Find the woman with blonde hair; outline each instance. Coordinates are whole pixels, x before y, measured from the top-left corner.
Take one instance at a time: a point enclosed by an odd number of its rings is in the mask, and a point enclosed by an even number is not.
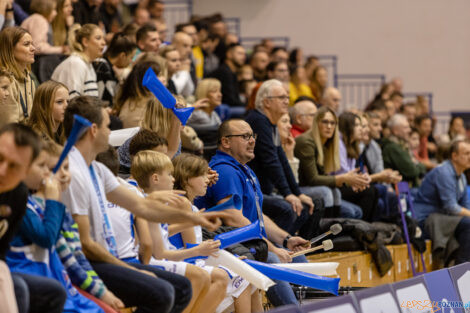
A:
[[[69,52],[68,48],[65,44],[61,45],[55,45],[53,39],[53,29],[51,24],[57,15],[57,9],[56,11],[57,4],[55,0],[31,0],[30,11],[35,12],[22,22],[21,26],[30,32],[37,50],[37,54],[43,55],[46,54],[61,54]]]
[[[33,103],[33,98],[36,87],[31,76],[31,66],[34,62],[34,55],[35,49],[31,35],[25,29],[18,27],[8,27],[0,32],[0,66],[11,73],[13,78],[8,98],[0,107],[2,113],[0,116],[0,126],[13,122],[20,122],[26,120],[29,116]]]
[[[345,184],[354,188],[361,188],[365,180],[357,172],[353,171],[337,175],[330,174],[340,170],[339,146],[340,144],[338,125],[338,120],[334,111],[327,107],[321,107],[317,112],[313,121],[311,129],[300,136],[296,137],[296,145],[294,151],[294,155],[300,160],[299,169],[299,186],[327,186],[330,190],[330,194],[325,194],[324,199],[325,201],[326,217],[337,217],[351,211],[357,211],[358,207],[351,203],[341,200],[341,193],[339,188]],[[328,203],[333,203],[333,206],[329,206]]]
[[[69,32],[69,39],[70,47],[73,53],[56,68],[52,75],[52,79],[62,83],[67,86],[71,98],[83,95],[99,97],[97,82],[97,77],[92,64],[92,61],[102,56],[102,53],[105,46],[105,38],[101,29],[96,24],[86,24],[82,26],[78,25],[74,25]]]
[[[56,46],[69,46],[67,41],[69,28],[73,26],[74,18],[72,14],[73,10],[72,1],[70,0],[57,0],[57,7],[56,9],[57,13],[56,17],[51,21],[52,28],[53,44]]]
[[[40,85],[36,91],[30,118],[27,123],[30,126],[44,138],[55,142],[62,145],[65,141],[64,131],[62,122],[63,122],[65,110],[68,104],[69,94],[67,87],[64,84],[50,80]]]
[[[214,78],[206,78],[201,81],[197,86],[195,94],[197,102],[196,102],[199,107],[198,109],[194,111],[188,121],[188,125],[193,127],[204,126],[213,126],[217,127],[221,125],[221,120],[218,114],[215,110],[221,104],[222,100],[221,85],[220,81]],[[200,106],[205,103],[205,106]]]

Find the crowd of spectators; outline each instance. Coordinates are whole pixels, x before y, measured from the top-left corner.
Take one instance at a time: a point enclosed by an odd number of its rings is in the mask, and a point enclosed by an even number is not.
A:
[[[260,221],[265,239],[248,251],[246,256],[270,263],[307,262],[305,256],[292,257],[293,252],[308,248],[308,241],[319,233],[322,218],[360,219],[369,223],[385,220],[398,212],[398,201],[393,186],[400,182],[409,183],[416,219],[424,237],[434,239],[446,265],[453,258],[456,263],[470,261],[470,203],[465,172],[470,168],[470,148],[463,118],[453,117],[447,133],[434,137],[435,120],[424,97],[418,96],[416,101],[404,103],[402,79],[396,78],[385,84],[363,108],[346,109],[340,90],[328,85],[328,71],[314,55],[305,57],[301,47],[289,51],[266,38],[247,51],[235,34],[230,34],[221,14],[191,17],[189,22],[176,25],[173,37],[169,39],[162,1],[76,0],[0,0],[0,301],[7,312],[115,312],[125,307],[134,307],[139,312],[221,312],[232,306],[234,312],[257,312],[262,310],[260,293],[249,282],[225,268],[207,266],[201,259],[188,263],[185,259],[216,254],[221,243],[209,236],[221,226],[235,228]],[[149,67],[177,100],[176,108],[195,107],[186,126],[141,83]],[[71,131],[75,113],[93,123],[79,139],[56,174],[52,170]],[[273,306],[298,303],[288,282],[277,281],[266,293]],[[227,201],[236,194],[243,202],[242,208],[209,213],[198,211]],[[109,145],[112,136],[119,136],[119,144]]]

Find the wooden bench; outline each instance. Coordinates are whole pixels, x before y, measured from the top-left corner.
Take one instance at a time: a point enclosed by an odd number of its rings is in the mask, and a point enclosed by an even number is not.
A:
[[[340,286],[359,287],[373,287],[385,284],[408,279],[412,277],[412,271],[406,244],[392,245],[386,246],[392,256],[394,265],[385,276],[381,277],[378,273],[370,254],[365,251],[343,252],[327,252],[311,255],[306,258],[311,262],[339,262],[337,270],[338,275],[341,279]],[[424,255],[425,264],[428,271],[432,271],[431,241],[427,240],[426,245],[427,249]],[[416,270],[423,271],[420,259],[419,253],[413,249],[413,258],[415,262]]]

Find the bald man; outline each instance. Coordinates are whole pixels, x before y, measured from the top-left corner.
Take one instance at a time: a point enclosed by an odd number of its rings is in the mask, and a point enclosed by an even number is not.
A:
[[[339,113],[340,106],[342,98],[340,91],[336,88],[332,87],[327,87],[329,88],[326,88],[322,102],[322,105],[324,105],[328,107],[334,111],[335,113]]]
[[[290,112],[292,124],[291,133],[294,138],[298,136],[311,128],[316,111],[317,113],[317,108],[314,103],[312,98],[306,97],[299,97],[292,108]]]
[[[407,142],[411,129],[405,115],[400,114],[396,114],[388,120],[388,125],[387,125],[391,132],[391,136],[383,140],[382,153],[385,167],[398,171],[403,178],[403,180],[413,184],[414,187],[418,186],[419,180],[426,173],[426,169],[424,165],[420,163],[416,163],[412,160],[411,155],[407,147]]]
[[[178,51],[180,55],[182,64],[182,70],[188,70],[190,74],[192,81],[195,87],[197,85],[197,81],[194,62],[192,56],[192,49],[193,41],[190,35],[186,33],[181,31],[182,32],[176,32],[173,37],[172,43]]]

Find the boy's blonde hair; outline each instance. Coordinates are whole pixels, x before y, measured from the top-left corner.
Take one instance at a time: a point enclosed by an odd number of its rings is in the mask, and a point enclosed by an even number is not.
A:
[[[132,161],[131,170],[131,174],[137,182],[140,188],[145,189],[150,187],[149,183],[149,179],[154,173],[161,174],[163,170],[173,171],[173,165],[169,157],[163,153],[155,151],[149,150],[144,150],[139,152],[133,157]]]

